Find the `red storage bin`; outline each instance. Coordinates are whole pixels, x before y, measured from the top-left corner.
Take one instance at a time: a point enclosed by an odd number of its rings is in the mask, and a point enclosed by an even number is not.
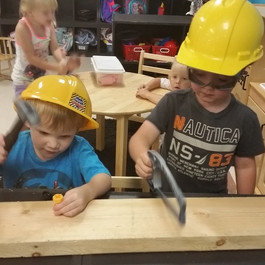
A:
[[[153,44],[152,49],[152,53],[154,54],[158,54],[170,56],[175,56],[177,54],[178,48],[179,47],[170,47],[158,46],[154,46]]]
[[[151,47],[151,45],[129,45],[123,44],[123,52],[125,60],[130,61],[139,61],[140,53],[143,50],[147,52],[149,52]]]

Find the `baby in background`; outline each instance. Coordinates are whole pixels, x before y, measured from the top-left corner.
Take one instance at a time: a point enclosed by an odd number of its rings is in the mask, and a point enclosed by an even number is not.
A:
[[[173,91],[173,90],[184,89],[190,88],[191,86],[190,79],[189,81],[187,66],[184,65],[177,62],[177,61],[178,60],[174,61],[172,65],[170,74],[169,74],[168,78],[162,78],[158,77],[153,79],[146,84],[141,85],[137,90],[136,96],[141,98],[146,99],[156,104],[159,102],[162,97],[162,95],[157,94],[151,91],[152,90],[159,87],[167,89]]]

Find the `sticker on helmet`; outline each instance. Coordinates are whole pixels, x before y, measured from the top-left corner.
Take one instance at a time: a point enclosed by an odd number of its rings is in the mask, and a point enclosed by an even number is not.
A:
[[[69,106],[70,106],[84,113],[85,113],[86,105],[87,105],[87,101],[79,95],[75,93],[73,93],[71,98],[69,102]]]

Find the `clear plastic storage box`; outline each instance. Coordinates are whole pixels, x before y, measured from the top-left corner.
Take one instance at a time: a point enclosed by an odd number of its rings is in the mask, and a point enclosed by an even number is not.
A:
[[[122,65],[116,56],[92,56],[91,60],[95,71],[97,83],[100,85],[104,86],[108,86],[112,85],[121,84],[123,83],[123,76],[125,71]]]

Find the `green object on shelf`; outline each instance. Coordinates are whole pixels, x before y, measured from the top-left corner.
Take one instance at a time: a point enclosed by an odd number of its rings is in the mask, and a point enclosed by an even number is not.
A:
[[[73,44],[73,31],[70,27],[70,29],[68,29],[65,27],[59,27],[55,29],[56,37],[58,43],[60,47],[64,48],[67,52],[68,51],[72,48]]]

